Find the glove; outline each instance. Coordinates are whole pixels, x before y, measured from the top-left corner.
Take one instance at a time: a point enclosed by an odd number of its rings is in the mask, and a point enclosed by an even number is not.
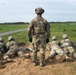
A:
[[[29,41],[32,42],[32,38],[29,38]]]
[[[46,40],[46,43],[50,42],[49,41],[48,37]]]

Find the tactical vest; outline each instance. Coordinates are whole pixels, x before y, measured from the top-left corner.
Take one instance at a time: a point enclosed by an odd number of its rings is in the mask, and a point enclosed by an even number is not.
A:
[[[12,41],[8,43],[8,45],[9,49],[14,47],[18,47],[17,46],[16,42]]]
[[[66,38],[62,44],[63,47],[70,46],[72,46],[70,41],[67,39]]]
[[[35,19],[34,27],[33,32],[35,34],[45,34],[46,30],[46,26],[42,18],[42,20]]]
[[[59,42],[57,41],[52,41],[51,45],[52,43],[52,46],[54,46],[58,45],[59,47]]]

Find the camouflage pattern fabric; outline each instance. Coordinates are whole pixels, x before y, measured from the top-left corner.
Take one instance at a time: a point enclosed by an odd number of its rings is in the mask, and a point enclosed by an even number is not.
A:
[[[50,56],[49,54],[50,58],[52,58],[57,54],[61,56],[65,56],[65,53],[64,52],[60,47],[58,43],[60,43],[56,40],[57,41],[52,41],[51,46]]]
[[[61,57],[60,62],[63,62],[66,58],[66,61],[73,61],[73,59],[68,56],[67,55],[59,45],[59,42],[57,40],[53,40],[55,41],[52,41],[51,45],[51,49],[49,57],[46,59],[48,61],[50,57],[52,59],[56,54],[60,55],[62,58]],[[64,57],[64,58],[63,59],[63,57]]]
[[[30,58],[30,54],[31,50],[27,48],[19,48],[19,52],[18,50],[17,54],[19,57]]]
[[[50,36],[50,27],[49,23],[43,18],[38,16],[34,18],[31,22],[29,26],[28,35],[29,38],[32,37],[32,51],[33,49],[32,61],[36,62],[37,60],[37,51],[39,50],[41,55],[40,56],[40,62],[45,61],[45,56],[46,42],[46,38],[48,38],[49,40]]]
[[[8,43],[7,41],[6,47],[8,50],[8,51],[4,56],[4,58],[8,56],[9,57],[14,55],[17,54],[17,53],[19,50],[17,43],[14,41],[9,41]]]
[[[75,52],[75,48],[74,50],[72,42],[68,39],[63,39],[61,42],[62,45],[61,46],[65,52],[67,54],[71,54],[71,55]]]
[[[8,50],[8,52],[4,55],[4,59],[6,59],[10,57],[13,57],[15,55],[19,55],[17,56],[22,57],[26,54],[24,53],[29,53],[31,51],[27,48],[19,48],[18,44],[14,41],[11,41],[7,42],[6,46]]]
[[[2,54],[6,52],[6,47],[4,42],[0,42],[0,51]]]

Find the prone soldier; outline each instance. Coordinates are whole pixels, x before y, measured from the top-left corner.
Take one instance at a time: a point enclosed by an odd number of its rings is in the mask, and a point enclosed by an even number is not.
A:
[[[14,41],[16,40],[11,36],[8,37],[8,42],[6,43],[6,47],[8,50],[8,51],[6,54],[5,53],[3,58],[8,61],[13,61],[13,60],[9,58],[12,57],[16,55],[18,55],[20,57],[27,57],[27,58],[31,55],[29,55],[30,50],[27,48],[19,48],[18,43]],[[29,54],[25,54],[26,53],[27,53]]]
[[[56,36],[54,36],[53,35],[51,44],[50,48],[51,50],[49,56],[46,60],[46,61],[53,58],[56,54],[60,55],[61,57],[65,57],[65,59],[62,59],[59,61],[63,62],[66,58],[66,61],[72,61],[73,59],[72,58],[67,56],[67,55],[62,49],[60,46],[60,42],[58,41]]]
[[[74,48],[74,46],[72,42],[73,41],[70,41],[67,34],[65,34],[64,33],[63,38],[61,41],[61,46],[67,55],[68,55],[73,58],[74,57],[74,53],[76,58],[76,52]]]

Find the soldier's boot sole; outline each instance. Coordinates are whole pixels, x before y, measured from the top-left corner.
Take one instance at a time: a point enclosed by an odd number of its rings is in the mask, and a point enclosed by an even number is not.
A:
[[[72,58],[67,58],[66,60],[67,62],[71,62],[75,60]]]

